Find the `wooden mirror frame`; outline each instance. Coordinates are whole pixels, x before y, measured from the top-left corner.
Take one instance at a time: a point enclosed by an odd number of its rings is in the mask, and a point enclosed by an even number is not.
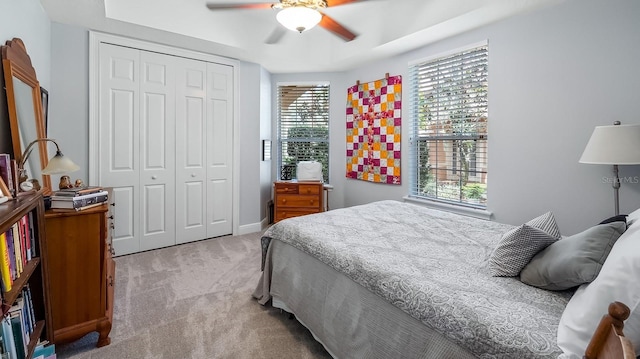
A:
[[[11,40],[7,40],[5,45],[1,47],[2,59],[11,132],[11,137],[13,145],[14,158],[19,164],[22,160],[22,152],[30,142],[40,138],[46,138],[41,98],[40,87],[35,70],[32,64],[23,41],[19,38],[14,38]],[[19,118],[16,103],[16,96],[14,84],[14,78],[19,80],[31,88],[31,92],[33,108],[34,118],[28,121],[35,121],[36,138],[24,138],[26,143],[22,144],[22,137],[20,131],[20,121],[25,120]],[[46,175],[29,173],[30,177],[38,180],[45,193],[49,193],[52,190],[50,176]],[[40,171],[48,165],[48,157],[47,144],[45,141],[38,143],[38,152],[40,160]],[[36,158],[33,155],[29,157],[30,160]]]

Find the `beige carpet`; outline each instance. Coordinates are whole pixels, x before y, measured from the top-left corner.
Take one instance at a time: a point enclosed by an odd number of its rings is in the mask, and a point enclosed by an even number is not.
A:
[[[114,320],[111,336],[111,345],[96,349],[97,333],[92,333],[73,343],[57,346],[58,358],[116,358],[120,359],[133,358],[296,358],[330,358],[320,343],[315,341],[309,331],[294,319],[272,307],[259,305],[251,296],[260,275],[260,233],[239,236],[228,236],[120,257],[116,257],[116,276]]]

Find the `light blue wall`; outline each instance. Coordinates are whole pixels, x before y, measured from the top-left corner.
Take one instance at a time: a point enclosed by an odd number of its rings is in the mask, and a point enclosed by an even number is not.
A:
[[[240,149],[241,174],[239,179],[240,193],[240,225],[250,225],[259,223],[263,213],[260,203],[261,197],[260,176],[261,143],[260,139],[261,133],[260,121],[261,115],[260,109],[261,97],[261,88],[257,83],[261,77],[261,66],[252,63],[242,62],[240,68],[240,86],[241,101],[244,105],[239,105]],[[259,225],[254,231],[260,230]],[[246,229],[245,231],[253,231],[250,229]]]
[[[6,41],[19,37],[24,43],[41,86],[48,89],[50,85],[51,51],[51,45],[50,41],[51,35],[51,23],[38,0],[27,0],[13,1],[1,0],[0,5],[0,12],[3,16],[0,22],[0,41],[3,46]],[[0,92],[0,153],[13,153],[10,143],[11,139],[6,101],[6,95],[4,89],[4,81],[0,80],[1,85]]]
[[[576,233],[613,214],[613,191],[607,182],[611,166],[578,164],[578,160],[595,125],[611,124],[615,119],[627,124],[640,123],[638,112],[640,77],[638,69],[640,62],[640,0],[570,0],[559,5],[509,19],[442,41],[412,52],[367,65],[342,74],[318,74],[272,75],[274,85],[277,81],[331,79],[331,180],[336,189],[332,193],[332,204],[348,206],[384,199],[402,199],[409,191],[409,134],[411,115],[409,110],[408,63],[485,40],[489,42],[489,178],[488,208],[499,222],[519,224],[549,210],[553,211],[564,235]],[[366,82],[382,78],[385,73],[404,76],[403,96],[402,186],[393,186],[345,179],[345,113],[346,90],[358,80]],[[623,183],[621,190],[621,212],[628,212],[640,207],[640,183]],[[640,180],[640,166],[622,166],[621,176],[632,182]]]
[[[72,159],[81,168],[76,172],[70,174],[72,180],[81,179],[89,185],[89,163],[88,148],[89,126],[89,83],[88,79],[89,67],[89,35],[87,31],[80,31],[76,28],[55,23],[51,23],[52,35],[51,39],[52,49],[51,67],[52,71],[52,84],[49,89],[49,136],[57,140],[66,156]],[[59,182],[59,176],[52,176],[52,186],[56,189]]]
[[[0,14],[3,14],[0,24],[0,40],[4,46],[5,41],[10,40],[15,37],[22,39],[30,56],[33,65],[36,71],[41,86],[48,88],[50,84],[51,54],[51,22],[38,0],[2,0],[0,3]]]
[[[260,140],[273,140],[272,135],[272,118],[271,114],[272,104],[272,89],[270,73],[261,67],[260,76],[260,133]],[[266,204],[272,199],[272,180],[271,167],[274,160],[260,161],[260,203],[261,207],[260,218],[266,221],[270,215],[267,212]]]

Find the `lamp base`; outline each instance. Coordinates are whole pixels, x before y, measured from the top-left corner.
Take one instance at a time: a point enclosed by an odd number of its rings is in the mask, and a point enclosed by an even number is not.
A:
[[[614,200],[614,212],[616,216],[619,215],[619,195],[620,181],[619,174],[618,165],[613,165],[613,178]]]

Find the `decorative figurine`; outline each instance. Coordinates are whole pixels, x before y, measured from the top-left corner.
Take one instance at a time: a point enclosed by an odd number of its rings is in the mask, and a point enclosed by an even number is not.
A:
[[[35,190],[38,191],[41,189],[41,186],[38,180],[36,179],[30,179],[31,183],[32,183]]]
[[[84,186],[82,179],[76,179],[75,184],[75,186],[73,187],[80,188]]]
[[[68,175],[64,175],[60,177],[59,189],[64,189],[73,188],[73,185],[69,176]]]

